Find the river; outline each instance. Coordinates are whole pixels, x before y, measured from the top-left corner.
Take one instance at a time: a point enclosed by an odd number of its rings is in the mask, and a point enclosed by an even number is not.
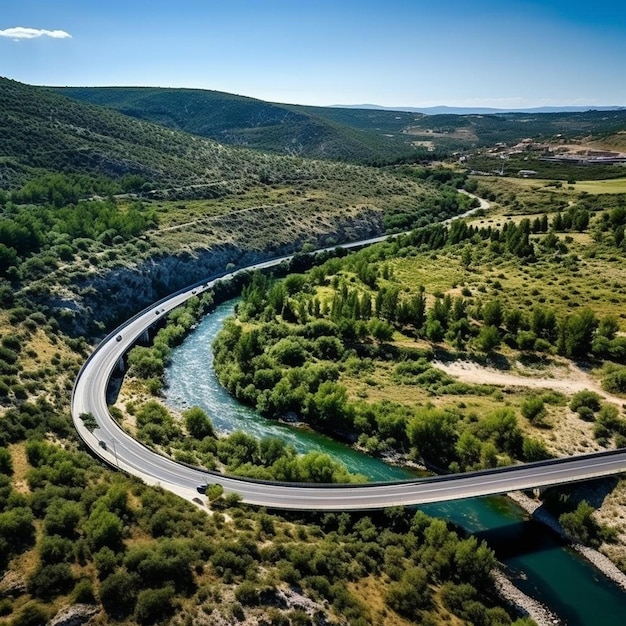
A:
[[[489,497],[421,506],[422,510],[430,515],[443,518],[486,541],[493,548],[517,587],[545,605],[569,626],[623,626],[626,622],[626,593],[575,552],[570,549],[548,528],[528,517],[523,510],[506,497]],[[239,429],[256,436],[277,436],[291,444],[299,451],[320,450],[343,462],[350,471],[365,475],[369,481],[398,480],[412,476],[408,470],[392,466],[319,434],[265,419],[252,409],[238,403],[218,382],[213,367],[212,342],[226,318],[233,313],[234,300],[219,306],[202,320],[198,326],[172,354],[171,363],[166,372],[166,403],[178,410],[196,405],[202,407],[210,416],[217,430],[227,433]]]

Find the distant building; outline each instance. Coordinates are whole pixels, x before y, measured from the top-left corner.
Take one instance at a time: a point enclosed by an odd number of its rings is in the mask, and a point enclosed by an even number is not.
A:
[[[533,170],[529,170],[523,169],[518,171],[518,176],[526,178],[536,176],[538,172]]]

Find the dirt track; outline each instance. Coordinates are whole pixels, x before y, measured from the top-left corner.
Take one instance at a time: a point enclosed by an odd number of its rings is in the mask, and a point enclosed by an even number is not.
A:
[[[527,376],[506,372],[493,368],[486,367],[471,361],[456,361],[450,362],[434,361],[433,365],[450,375],[464,382],[472,384],[489,384],[501,386],[511,386],[542,389],[552,389],[570,395],[574,394],[582,390],[594,391],[609,402],[620,405],[625,404],[626,400],[603,390],[596,380],[580,368],[570,363],[567,368],[553,368],[548,372],[552,375],[543,377]]]

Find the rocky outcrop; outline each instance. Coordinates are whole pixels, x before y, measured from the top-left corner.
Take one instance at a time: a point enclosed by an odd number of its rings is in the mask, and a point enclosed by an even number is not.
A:
[[[97,606],[88,604],[75,604],[60,611],[49,621],[47,626],[81,626],[86,623],[99,612],[99,608]]]
[[[18,597],[26,593],[27,587],[25,578],[16,572],[14,571],[7,571],[0,580],[0,598],[14,597]]]
[[[263,248],[256,247],[245,237],[243,230],[233,236],[231,241],[201,246],[198,230],[190,231],[187,249],[168,252],[155,248],[154,254],[148,258],[137,262],[127,259],[116,266],[86,275],[81,275],[63,289],[47,296],[45,302],[51,314],[57,318],[65,331],[71,334],[92,336],[102,334],[102,329],[111,329],[146,306],[175,291],[209,276],[223,272],[232,267],[241,267],[279,256],[291,254],[300,250],[305,243],[318,247],[332,246],[338,243],[362,239],[378,235],[383,230],[380,212],[373,210],[363,210],[353,215],[344,215],[317,223],[317,230],[307,226],[306,219],[296,228],[291,224],[292,231],[288,241],[277,224],[266,223],[265,227],[271,231],[262,238],[268,242]],[[235,227],[243,227],[233,215]]]

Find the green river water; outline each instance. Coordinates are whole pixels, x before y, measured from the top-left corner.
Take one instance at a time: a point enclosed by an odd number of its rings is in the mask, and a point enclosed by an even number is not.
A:
[[[516,585],[529,595],[543,603],[565,623],[574,626],[624,626],[626,622],[626,593],[568,547],[551,530],[527,517],[521,509],[506,497],[487,497],[419,507],[430,515],[443,518],[486,541],[494,550]],[[221,305],[212,313],[206,316],[184,343],[173,351],[171,363],[166,374],[167,388],[166,395],[169,406],[181,409],[196,405],[206,410],[218,431],[230,432],[239,429],[256,436],[279,436],[303,453],[313,449],[321,450],[342,461],[350,470],[364,475],[371,481],[401,480],[412,476],[407,470],[392,466],[321,435],[268,420],[235,400],[220,386],[214,373],[211,345],[225,318],[233,313],[234,300]]]

